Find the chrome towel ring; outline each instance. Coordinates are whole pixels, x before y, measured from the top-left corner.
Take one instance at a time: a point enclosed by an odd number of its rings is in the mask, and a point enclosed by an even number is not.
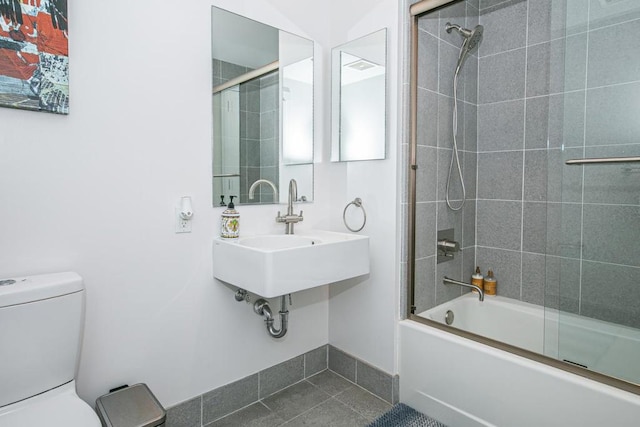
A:
[[[357,232],[361,231],[364,227],[366,223],[366,212],[363,206],[361,198],[356,198],[345,206],[343,213],[343,220],[345,225],[347,229],[353,232]],[[346,218],[346,214],[347,210],[351,204],[358,208],[362,209],[363,215],[363,220],[362,224],[359,228],[355,229],[350,227],[347,222]]]

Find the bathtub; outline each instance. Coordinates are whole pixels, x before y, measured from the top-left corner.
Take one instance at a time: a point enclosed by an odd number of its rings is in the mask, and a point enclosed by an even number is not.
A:
[[[486,297],[484,302],[478,301],[477,295],[470,293],[425,312],[418,316],[440,324],[432,326],[411,320],[400,321],[400,401],[453,427],[478,426],[599,426],[640,426],[640,396],[578,375],[583,369],[575,368],[573,373],[551,366],[563,364],[536,354],[543,354],[615,376],[637,381],[640,376],[640,337],[634,329],[548,310],[546,318],[544,308],[503,297]],[[491,346],[447,331],[444,324],[447,311],[453,311],[453,327],[508,344]],[[522,348],[524,357],[508,351],[511,345]],[[620,357],[620,347],[626,350],[629,360]]]

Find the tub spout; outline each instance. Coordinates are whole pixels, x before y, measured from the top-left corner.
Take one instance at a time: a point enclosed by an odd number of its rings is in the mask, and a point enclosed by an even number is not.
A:
[[[479,295],[479,301],[484,301],[484,292],[481,288],[477,286],[472,284],[459,281],[449,278],[445,276],[443,279],[443,284],[448,285],[457,285],[462,287],[466,287],[477,290]]]

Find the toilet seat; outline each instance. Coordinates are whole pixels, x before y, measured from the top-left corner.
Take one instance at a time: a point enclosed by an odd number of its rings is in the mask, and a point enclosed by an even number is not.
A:
[[[0,408],[0,427],[33,427],[45,425],[49,427],[101,427],[100,421],[94,410],[86,403],[77,396],[75,389],[75,380],[36,396]]]

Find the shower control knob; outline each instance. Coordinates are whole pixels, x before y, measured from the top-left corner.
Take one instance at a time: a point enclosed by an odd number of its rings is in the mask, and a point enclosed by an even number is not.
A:
[[[458,242],[445,239],[443,240],[438,240],[437,245],[438,249],[446,253],[457,252],[460,250]]]

